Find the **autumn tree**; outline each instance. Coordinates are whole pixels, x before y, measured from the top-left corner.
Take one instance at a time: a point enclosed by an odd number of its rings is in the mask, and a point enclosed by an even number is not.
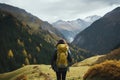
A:
[[[13,58],[14,56],[14,55],[11,49],[8,51],[8,58]]]
[[[11,71],[16,69],[17,68],[19,67],[16,65],[16,63],[13,52],[11,49],[8,51],[8,56],[7,54],[8,57],[7,62],[8,62],[7,66],[8,64],[8,69]]]
[[[30,63],[28,58],[25,58],[25,65],[29,65]]]
[[[31,59],[32,59],[32,55],[30,54],[28,54],[28,58]]]
[[[38,63],[37,62],[36,58],[34,58],[33,61],[34,64]]]
[[[19,45],[24,47],[24,42],[23,42],[19,39],[17,39],[17,42]]]
[[[40,47],[38,46],[36,46],[36,49],[39,53],[40,51]]]
[[[28,39],[30,43],[32,42],[31,38]]]
[[[22,52],[25,58],[26,56],[27,58],[27,52],[24,48]]]

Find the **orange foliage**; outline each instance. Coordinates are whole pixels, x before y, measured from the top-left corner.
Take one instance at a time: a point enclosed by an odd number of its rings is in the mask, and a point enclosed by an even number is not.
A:
[[[119,48],[117,49],[116,49],[112,51],[108,54],[107,53],[106,58],[111,59],[120,59],[120,48]]]
[[[94,65],[92,68],[90,68],[84,76],[84,80],[88,80],[86,79],[90,80],[88,79],[100,78],[100,80],[102,79],[103,80],[120,80],[120,61],[112,60],[108,60],[104,62],[99,64]]]
[[[20,75],[22,76],[18,76],[15,80],[28,80],[26,75]]]

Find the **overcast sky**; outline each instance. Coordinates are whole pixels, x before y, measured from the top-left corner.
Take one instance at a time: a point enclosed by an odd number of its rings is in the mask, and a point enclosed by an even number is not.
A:
[[[70,20],[68,21],[73,20],[80,18],[82,19],[88,16],[94,15],[98,15],[102,16],[108,12],[119,6],[120,6],[120,0],[0,0],[0,3],[6,3],[20,8],[24,9],[28,12],[36,16],[45,21],[47,21],[51,23],[61,19],[62,20],[66,20],[64,21]]]

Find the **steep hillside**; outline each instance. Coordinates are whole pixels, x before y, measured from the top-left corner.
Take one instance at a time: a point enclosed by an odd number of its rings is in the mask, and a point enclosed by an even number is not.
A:
[[[78,34],[73,42],[73,44],[74,44],[80,47],[88,50],[93,53],[98,54],[102,54],[107,53],[116,48],[119,47],[120,41],[120,35],[119,37],[120,31],[120,7],[117,8],[112,11],[108,13],[104,16],[98,20],[93,23],[93,24],[83,31]]]
[[[93,56],[82,61],[78,63],[74,64],[74,66],[90,66],[101,63],[107,60],[120,60],[120,48],[116,49],[115,49],[111,51],[111,52],[104,55],[101,55]]]
[[[116,49],[112,51],[111,52],[106,54],[106,55],[103,56],[98,58],[98,60],[94,63],[97,64],[103,62],[107,60],[120,60],[120,48],[119,48],[117,49]]]
[[[49,42],[49,37],[52,37],[50,36],[44,38],[44,35],[48,33],[44,32],[45,34],[42,34],[43,33],[38,34],[34,34],[33,35],[32,30],[27,24],[23,23],[17,19],[12,15],[9,13],[2,11],[0,11],[0,36],[1,34],[0,43],[0,72],[4,72],[13,70],[18,68],[24,65],[31,64],[42,63],[46,64],[50,63],[51,58],[53,51],[54,46],[53,44]],[[48,56],[49,54],[49,58]]]
[[[95,63],[98,59],[103,57],[107,55],[104,55],[100,56],[95,56],[82,61],[82,62],[77,63],[71,66],[70,69],[67,74],[67,80],[91,80],[92,77],[92,80],[100,79],[101,80],[106,80],[106,78],[108,78],[112,80],[116,80],[111,78],[117,78],[117,80],[119,80],[119,68],[120,70],[119,64],[120,62],[118,61],[112,61],[112,60],[104,62],[104,63],[99,64],[95,65]],[[51,69],[50,65],[46,65],[40,64],[42,65],[28,65],[14,71],[6,73],[0,74],[0,80],[18,80],[22,79],[27,80],[55,80],[56,78],[55,72]],[[115,49],[117,50],[114,50],[110,53],[109,54],[115,54],[120,52],[120,49]],[[101,76],[108,76],[106,77],[102,77],[101,79]],[[111,57],[111,59],[113,59],[112,57],[113,55]],[[114,58],[115,60],[115,57]],[[111,74],[113,75],[110,75]]]
[[[29,13],[24,10],[10,5],[5,4],[1,4],[0,2],[0,10],[5,11],[9,13],[10,13],[19,20],[23,23],[28,24],[26,25],[30,25],[29,26],[32,30],[33,33],[39,33],[41,30],[41,32],[43,35],[45,31],[46,33],[44,36],[47,37],[46,34],[48,34],[50,37],[55,36],[57,37],[55,39],[60,37],[64,37],[63,36],[58,30],[53,27],[52,26],[52,25],[45,21],[40,20],[39,18]],[[50,42],[54,43],[52,42],[56,43],[56,39],[55,41],[54,38],[49,38],[53,41]]]
[[[42,63],[46,64],[50,64],[51,59],[52,55],[54,52],[54,50],[56,43],[60,38],[61,34],[58,33],[56,29],[52,28],[52,26],[47,22],[45,22],[32,15],[21,9],[4,4],[0,4],[0,32],[1,36],[0,41],[0,73],[11,71],[19,68],[22,66],[30,64],[42,64]],[[73,45],[69,44],[70,45],[70,49],[72,54],[73,62],[78,62],[90,56],[91,54],[90,52],[84,49],[79,48]]]

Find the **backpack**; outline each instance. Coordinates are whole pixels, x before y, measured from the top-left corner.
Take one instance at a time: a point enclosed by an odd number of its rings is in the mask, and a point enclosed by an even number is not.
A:
[[[57,57],[56,64],[58,68],[66,68],[68,65],[68,59],[67,61],[68,53],[68,45],[66,44],[59,44],[57,47]]]

